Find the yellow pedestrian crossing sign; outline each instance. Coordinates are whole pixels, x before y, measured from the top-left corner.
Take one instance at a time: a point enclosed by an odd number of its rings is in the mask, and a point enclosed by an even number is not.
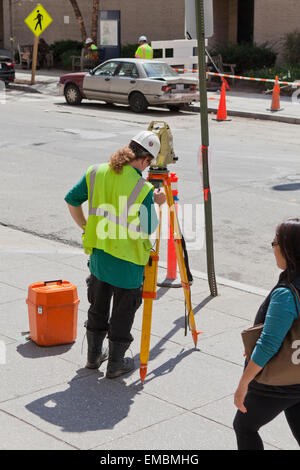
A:
[[[36,37],[40,36],[51,23],[53,21],[50,15],[49,14],[41,4],[38,4],[35,9],[31,12],[25,20],[25,22],[34,34]]]

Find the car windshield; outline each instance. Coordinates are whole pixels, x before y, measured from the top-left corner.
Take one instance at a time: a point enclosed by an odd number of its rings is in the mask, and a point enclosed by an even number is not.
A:
[[[163,63],[158,63],[152,62],[150,63],[145,63],[144,62],[143,67],[148,77],[152,78],[159,77],[174,76],[178,76],[177,72],[168,65],[169,64]]]

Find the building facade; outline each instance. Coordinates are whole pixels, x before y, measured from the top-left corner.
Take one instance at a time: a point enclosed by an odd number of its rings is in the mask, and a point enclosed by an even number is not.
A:
[[[4,46],[4,13],[3,0],[0,0],[0,48],[3,48]]]
[[[210,44],[217,43],[239,42],[252,40],[259,44],[267,41],[280,51],[284,34],[300,28],[300,0],[235,0],[214,0],[214,36],[209,40]],[[136,43],[139,36],[143,34],[151,40],[164,40],[181,39],[185,37],[185,0],[173,0],[167,3],[159,0],[100,0],[101,12],[119,12],[120,18],[120,36],[121,44],[131,44]],[[15,47],[18,43],[25,44],[32,43],[33,35],[23,21],[37,4],[38,0],[0,0],[0,48],[10,49],[10,34],[11,30],[15,39]],[[69,0],[39,0],[53,18],[53,22],[42,36],[50,44],[57,40],[68,39],[81,40],[80,30]],[[92,0],[78,0],[78,4],[81,10],[86,26],[87,34],[90,35]],[[12,24],[10,26],[9,3],[12,2]],[[284,60],[281,52],[280,60]],[[99,44],[101,35],[99,30]]]
[[[101,11],[119,11],[121,22],[121,44],[136,43],[139,36],[147,35],[149,40],[182,39],[184,32],[184,0],[172,0],[172,9],[169,3],[158,0],[152,0],[150,9],[148,0],[100,0]],[[13,31],[16,43],[26,44],[33,41],[32,34],[23,21],[37,4],[41,3],[53,18],[53,22],[43,34],[44,39],[49,43],[59,40],[68,39],[81,40],[80,30],[75,17],[73,9],[69,0],[28,0],[13,0]],[[10,36],[9,13],[9,0],[0,0],[0,33],[2,28],[2,47],[9,49]],[[78,4],[85,22],[87,34],[91,35],[91,20],[92,0],[78,0]]]

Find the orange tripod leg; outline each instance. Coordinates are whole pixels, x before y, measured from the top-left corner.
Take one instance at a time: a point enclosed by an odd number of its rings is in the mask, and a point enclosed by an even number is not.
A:
[[[161,221],[161,210],[160,212],[158,232],[155,251],[151,251],[149,261],[145,268],[145,278],[143,286],[143,297],[144,301],[143,310],[143,316],[141,340],[140,355],[140,377],[142,382],[144,382],[147,372],[147,366],[149,357],[151,326],[152,318],[153,300],[156,299],[157,276],[159,256]]]
[[[183,250],[181,238],[181,233],[178,220],[177,213],[175,209],[174,201],[173,196],[170,179],[169,177],[164,177],[163,181],[166,195],[167,203],[169,207],[170,213],[170,223],[173,235],[178,265],[180,273],[181,281],[184,292],[185,299],[186,305],[188,311],[189,327],[190,327],[195,347],[197,345],[198,335],[203,331],[197,331],[195,321],[194,314],[191,302],[191,298],[190,287],[187,275],[186,266],[185,266]]]
[[[157,278],[161,225],[161,211],[160,209],[158,233],[156,243],[156,249],[151,252],[149,261],[145,268],[145,278],[143,288],[143,297],[144,301],[140,356],[140,378],[143,383],[147,374],[147,368],[149,357],[151,328],[153,301],[156,297]],[[188,316],[189,326],[192,334],[194,345],[197,346],[198,335],[203,331],[197,331],[195,321],[194,314],[191,302],[191,292],[185,264],[181,235],[177,214],[175,208],[170,179],[167,173],[150,175],[152,178],[163,182],[170,215],[170,225],[175,244],[176,255],[181,279],[181,283],[184,291],[185,301],[188,312]]]

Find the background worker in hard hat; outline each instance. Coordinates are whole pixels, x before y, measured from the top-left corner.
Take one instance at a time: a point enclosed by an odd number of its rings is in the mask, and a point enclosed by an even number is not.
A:
[[[142,59],[153,59],[153,51],[152,47],[148,44],[148,41],[146,36],[141,36],[138,41],[139,42],[139,46],[135,53],[135,58]]]
[[[99,51],[98,46],[97,46],[92,38],[87,38],[85,42],[85,47],[86,51],[85,52],[85,66],[91,68],[92,68],[96,67],[99,63]]]
[[[72,217],[84,232],[83,243],[86,253],[90,254],[89,266],[91,274],[87,280],[90,307],[88,311],[87,331],[88,353],[87,368],[98,368],[108,355],[102,344],[107,334],[109,341],[108,363],[106,377],[115,378],[134,369],[133,358],[124,358],[125,353],[133,339],[131,331],[136,311],[142,303],[142,288],[144,268],[148,261],[151,247],[149,236],[156,229],[158,222],[154,202],[161,206],[166,200],[165,194],[157,190],[153,191],[153,186],[142,177],[142,173],[158,155],[160,148],[160,141],[157,135],[149,131],[143,131],[133,138],[128,145],[114,153],[108,163],[90,167],[82,179],[69,192],[65,198]],[[89,207],[89,215],[87,221],[83,212],[82,205],[87,199]],[[113,297],[112,313],[110,317],[110,305]]]

